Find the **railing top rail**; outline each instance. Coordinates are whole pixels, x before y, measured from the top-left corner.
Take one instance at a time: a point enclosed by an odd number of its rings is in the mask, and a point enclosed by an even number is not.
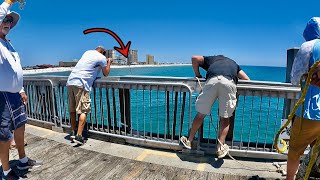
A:
[[[111,76],[109,77],[103,77],[95,81],[98,83],[106,83],[110,82],[115,83],[119,82],[131,84],[134,82],[136,85],[139,81],[140,84],[164,84],[171,85],[176,84],[183,83],[188,85],[192,91],[200,91],[200,87],[197,79],[190,77],[177,77],[155,76]],[[300,92],[300,87],[292,85],[291,83],[272,82],[268,81],[258,81],[252,80],[248,81],[244,80],[239,80],[237,87],[240,89],[259,90],[279,91],[292,92]],[[36,80],[49,79],[54,82],[58,82],[67,81],[68,77],[66,76],[27,76],[23,78],[26,80]],[[202,77],[200,80],[202,86],[206,80]]]

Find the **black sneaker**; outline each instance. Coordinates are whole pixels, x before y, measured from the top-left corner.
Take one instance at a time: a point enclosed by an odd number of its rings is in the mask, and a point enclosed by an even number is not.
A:
[[[15,171],[11,170],[7,175],[6,177],[3,172],[2,175],[2,180],[21,180],[25,179],[21,177],[16,174]]]
[[[39,167],[43,164],[42,161],[34,160],[33,160],[29,158],[28,157],[28,161],[25,163],[21,163],[20,160],[17,166],[17,169],[21,170],[25,170],[33,167]]]
[[[85,138],[83,136],[77,135],[74,140],[76,143],[83,145],[85,142]]]

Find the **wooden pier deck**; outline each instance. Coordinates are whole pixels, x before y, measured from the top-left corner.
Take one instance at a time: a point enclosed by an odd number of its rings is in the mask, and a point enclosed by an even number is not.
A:
[[[31,158],[43,160],[44,164],[40,167],[32,169],[28,172],[24,172],[26,177],[29,179],[42,179],[59,180],[64,179],[68,180],[79,179],[153,179],[211,179],[215,180],[222,179],[235,179],[239,180],[246,179],[282,179],[280,178],[273,178],[260,176],[234,175],[231,170],[229,174],[226,173],[222,174],[215,172],[203,170],[206,168],[190,169],[181,164],[181,166],[167,165],[163,165],[140,160],[146,159],[145,154],[139,155],[133,159],[110,155],[99,151],[98,144],[96,148],[94,144],[88,144],[89,148],[77,147],[73,144],[68,144],[53,140],[47,137],[58,137],[62,134],[56,132],[47,130],[46,134],[36,133],[29,133],[30,125],[27,129],[26,137],[27,143],[26,149],[27,153]],[[14,166],[18,158],[16,150],[11,150],[10,155],[11,165]],[[132,156],[136,156],[136,152],[132,151]],[[166,161],[172,159],[169,154]],[[104,147],[103,150],[108,151],[108,147]],[[41,129],[37,127],[32,127],[32,129]],[[201,163],[198,167],[205,167]],[[118,149],[119,153],[121,153],[122,149]],[[145,150],[142,152],[146,152],[149,150]]]

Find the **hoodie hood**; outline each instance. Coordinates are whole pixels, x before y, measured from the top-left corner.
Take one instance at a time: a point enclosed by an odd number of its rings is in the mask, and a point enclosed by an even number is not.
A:
[[[308,41],[315,39],[320,38],[320,17],[312,17],[308,22],[303,33],[303,36],[307,42]]]

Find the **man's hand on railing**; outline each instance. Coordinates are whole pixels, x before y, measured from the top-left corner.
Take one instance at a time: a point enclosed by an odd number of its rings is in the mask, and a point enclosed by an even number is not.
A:
[[[28,97],[25,92],[21,92],[20,95],[22,100],[25,105],[26,105],[28,101]]]

